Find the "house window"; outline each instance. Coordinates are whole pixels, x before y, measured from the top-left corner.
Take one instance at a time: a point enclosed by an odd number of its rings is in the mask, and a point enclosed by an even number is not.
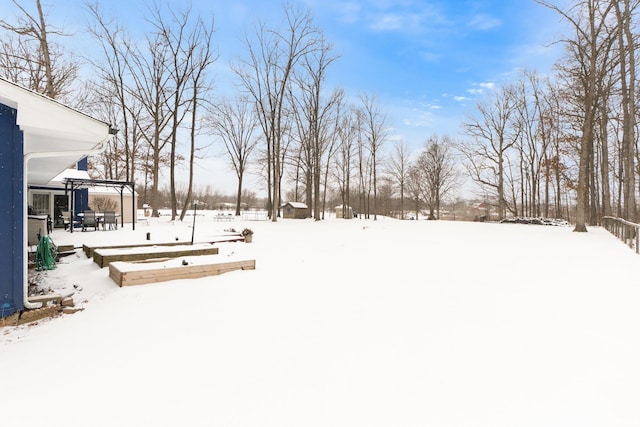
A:
[[[33,194],[32,199],[32,207],[35,214],[40,215],[46,215],[50,214],[50,194]]]

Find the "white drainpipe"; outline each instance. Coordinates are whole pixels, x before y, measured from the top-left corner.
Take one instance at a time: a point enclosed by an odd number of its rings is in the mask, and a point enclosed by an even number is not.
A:
[[[27,220],[23,224],[23,244],[28,242],[28,185],[27,181],[28,173],[28,161],[34,158],[60,157],[69,156],[85,156],[102,152],[106,148],[106,144],[112,137],[111,135],[99,144],[99,148],[89,151],[70,151],[48,152],[40,152],[28,153],[23,156],[23,218]],[[33,303],[28,300],[28,249],[23,259],[23,304],[25,309],[34,309],[42,307],[42,303]]]

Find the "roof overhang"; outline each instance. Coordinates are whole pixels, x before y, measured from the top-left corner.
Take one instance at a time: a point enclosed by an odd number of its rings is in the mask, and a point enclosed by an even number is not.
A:
[[[96,119],[35,92],[0,78],[0,102],[18,111],[16,121],[23,134],[25,158],[28,162],[26,179],[29,185],[44,185],[61,172],[87,155],[102,151],[112,136],[113,132],[109,124]]]

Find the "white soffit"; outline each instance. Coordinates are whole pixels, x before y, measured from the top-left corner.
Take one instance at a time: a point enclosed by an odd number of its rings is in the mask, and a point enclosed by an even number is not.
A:
[[[16,121],[23,133],[24,139],[24,154],[38,156],[29,160],[27,180],[28,184],[45,184],[65,169],[72,166],[85,155],[102,149],[111,136],[109,124],[98,120],[37,93],[0,78],[0,102],[18,111]]]

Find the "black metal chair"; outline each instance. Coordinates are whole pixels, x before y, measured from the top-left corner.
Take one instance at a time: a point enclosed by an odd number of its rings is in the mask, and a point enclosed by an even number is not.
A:
[[[84,231],[89,227],[93,227],[96,232],[98,227],[96,215],[95,211],[84,211],[84,214],[82,220],[82,231]]]
[[[104,212],[103,221],[103,229],[106,230],[108,225],[109,230],[117,229],[117,223],[115,211],[106,211]]]

